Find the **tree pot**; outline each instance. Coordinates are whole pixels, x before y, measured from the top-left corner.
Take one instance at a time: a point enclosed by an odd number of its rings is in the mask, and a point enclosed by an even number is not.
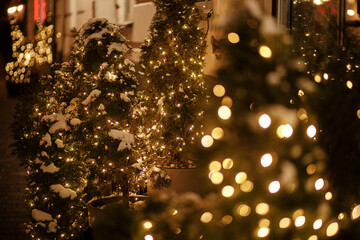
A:
[[[88,213],[89,226],[93,228],[97,219],[101,218],[105,213],[105,209],[108,207],[113,206],[121,206],[122,204],[123,198],[120,196],[107,196],[109,197],[105,197],[97,199],[90,200],[87,205]],[[134,196],[129,196],[129,200],[130,206],[133,206],[132,210],[133,209],[138,209],[135,207],[141,205],[141,201],[146,201],[148,198],[148,196],[140,195],[132,195]]]
[[[201,195],[204,193],[204,179],[202,179],[201,174],[197,168],[168,168],[164,171],[171,177],[171,184],[169,188],[163,189],[153,189],[148,184],[147,193],[150,196],[155,196],[165,192],[178,192],[176,193],[192,192],[197,193]]]

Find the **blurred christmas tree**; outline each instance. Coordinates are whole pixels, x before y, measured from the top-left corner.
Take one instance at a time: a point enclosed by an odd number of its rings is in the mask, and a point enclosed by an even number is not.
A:
[[[142,133],[147,136],[145,140],[147,160],[155,165],[171,167],[188,167],[193,165],[190,159],[190,149],[200,130],[199,121],[203,113],[201,105],[205,97],[205,88],[203,78],[203,65],[205,49],[205,35],[203,30],[199,28],[199,22],[201,18],[201,12],[195,5],[196,0],[154,0],[157,9],[150,27],[150,35],[142,47],[141,63],[145,71],[145,89],[142,94],[141,103],[145,111],[143,115]]]
[[[30,83],[31,78],[36,78],[36,74],[34,73],[36,64],[39,66],[45,63],[51,64],[53,62],[53,58],[51,46],[53,31],[53,25],[45,26],[38,22],[36,23],[37,27],[37,31],[35,37],[35,43],[27,42],[26,41],[25,37],[19,27],[19,25],[16,19],[11,19],[10,22],[12,30],[11,34],[13,42],[12,46],[13,54],[14,61],[7,63],[5,68],[7,73],[6,80],[16,83]],[[36,81],[39,79],[32,79]]]
[[[319,5],[315,5],[311,2],[303,1],[298,1],[294,8],[294,27],[292,31],[294,38],[299,40],[298,50],[302,55],[308,70],[308,77],[318,84],[319,90],[307,96],[311,111],[316,112],[321,131],[318,137],[318,141],[327,152],[329,160],[325,167],[329,175],[329,181],[333,196],[332,207],[339,213],[352,207],[352,213],[356,213],[355,203],[359,203],[360,195],[359,188],[360,164],[358,160],[360,156],[359,139],[360,124],[359,103],[359,85],[357,80],[360,76],[359,68],[360,64],[359,59],[360,54],[359,39],[353,31],[349,30],[345,34],[344,46],[341,46],[338,40],[338,29],[337,20],[338,16],[337,1],[319,2]],[[352,226],[349,230],[340,232],[339,239],[359,239],[358,223]],[[344,212],[344,218],[353,219],[355,215]]]
[[[305,62],[300,58],[292,56],[291,50],[296,48],[286,32],[277,26],[271,17],[265,16],[253,1],[245,1],[251,15],[239,14],[241,17],[232,20],[227,32],[228,43],[226,49],[227,62],[219,74],[219,83],[213,87],[214,95],[222,99],[219,106],[214,99],[212,106],[216,111],[211,119],[213,128],[202,139],[202,145],[209,150],[200,154],[211,161],[209,165],[209,178],[223,198],[219,207],[209,210],[202,215],[201,221],[210,225],[209,231],[204,234],[205,239],[250,239],[263,238],[270,239],[321,239],[337,235],[341,226],[346,226],[349,219],[350,205],[343,209],[332,208],[331,202],[336,201],[333,197],[334,192],[328,179],[327,167],[330,162],[325,147],[319,139],[324,133],[319,133],[323,128],[323,122],[317,121],[321,118],[315,110],[313,101],[320,100],[310,97],[322,92],[312,78],[307,78]],[[359,204],[352,212],[354,219],[359,217]],[[332,111],[328,105],[325,111]],[[352,204],[357,204],[356,200],[352,199]],[[224,230],[215,227],[220,225]]]

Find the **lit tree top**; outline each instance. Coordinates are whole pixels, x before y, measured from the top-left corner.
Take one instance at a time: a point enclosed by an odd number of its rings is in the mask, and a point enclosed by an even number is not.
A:
[[[156,10],[150,29],[150,34],[142,48],[141,63],[145,71],[145,86],[142,103],[146,110],[144,119],[145,135],[149,134],[148,151],[151,160],[162,166],[189,166],[189,153],[191,145],[200,130],[199,119],[202,115],[201,104],[204,99],[203,63],[205,48],[205,36],[203,30],[198,27],[201,16],[200,10],[196,8],[194,0],[179,1],[155,0]]]

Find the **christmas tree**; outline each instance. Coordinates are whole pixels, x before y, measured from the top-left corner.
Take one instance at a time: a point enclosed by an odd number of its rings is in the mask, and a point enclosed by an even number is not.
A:
[[[87,226],[86,204],[91,199],[120,191],[125,198],[135,191],[142,172],[141,166],[131,154],[134,137],[130,132],[134,126],[131,123],[132,106],[135,102],[137,82],[135,77],[133,64],[126,57],[130,50],[125,38],[120,32],[120,28],[104,19],[90,19],[75,35],[75,42],[69,61],[54,69],[54,75],[43,78],[33,94],[25,95],[15,114],[15,120],[12,126],[14,138],[13,151],[28,171],[27,201],[31,209],[32,220],[28,227],[32,238],[43,238],[50,239],[79,237]]]
[[[13,145],[13,152],[17,154],[28,174],[27,178],[28,184],[26,191],[26,200],[30,207],[32,220],[28,226],[31,238],[43,238],[47,239],[66,238],[79,235],[86,226],[87,221],[85,208],[86,202],[83,198],[83,191],[86,186],[87,169],[84,160],[84,153],[75,150],[79,148],[79,144],[73,134],[77,114],[74,110],[74,86],[70,78],[73,67],[68,63],[64,63],[62,67],[56,70],[54,76],[48,76],[41,79],[36,90],[32,94],[24,96],[15,113],[15,119],[12,125],[12,129],[15,141]]]
[[[337,209],[332,207],[334,193],[327,175],[328,155],[320,141],[322,126],[319,117],[312,106],[314,99],[308,96],[316,95],[320,88],[313,78],[307,78],[305,63],[301,58],[289,54],[297,47],[290,44],[291,40],[286,32],[277,26],[271,17],[265,16],[253,2],[247,0],[246,5],[251,15],[238,14],[242,17],[233,20],[227,31],[228,42],[225,48],[227,59],[226,64],[219,73],[219,83],[213,87],[214,95],[221,99],[220,105],[215,99],[211,107],[217,106],[212,118],[212,127],[202,139],[202,146],[209,150],[202,151],[201,156],[206,153],[209,161],[209,178],[222,196],[219,205],[223,207],[211,208],[201,216],[201,221],[209,225],[209,231],[204,234],[204,238],[217,239],[322,239],[335,236],[339,232],[339,228],[347,225],[350,208]],[[354,219],[359,218],[357,206],[352,212]],[[215,227],[220,224],[224,230]]]
[[[105,19],[91,19],[81,27],[79,37],[74,47],[76,55],[77,66],[74,75],[75,81],[82,85],[78,99],[79,103],[78,108],[80,121],[78,127],[77,134],[79,141],[83,143],[82,147],[90,170],[89,180],[87,190],[93,196],[104,196],[112,193],[121,192],[124,198],[128,199],[130,193],[136,193],[140,179],[141,165],[132,154],[135,138],[134,134],[136,127],[133,123],[133,106],[136,102],[136,90],[138,83],[135,76],[134,63],[127,59],[131,50],[126,39],[121,33],[119,27],[110,23]]]
[[[319,142],[327,152],[329,160],[325,167],[329,175],[329,181],[333,195],[332,207],[339,213],[343,213],[345,219],[355,219],[359,198],[359,164],[358,160],[360,153],[357,143],[360,137],[357,133],[359,128],[359,85],[356,80],[359,76],[359,39],[352,31],[348,29],[341,44],[338,39],[338,27],[337,22],[338,12],[336,7],[337,3],[332,1],[321,3],[315,6],[312,2],[300,1],[294,7],[294,20],[295,24],[292,33],[299,42],[298,50],[302,55],[308,70],[308,77],[314,80],[319,85],[319,90],[307,96],[309,100],[311,111],[316,112],[321,129],[321,133],[318,138]],[[340,232],[338,239],[358,239],[359,233],[356,221],[351,227]],[[309,23],[304,26],[303,22]]]
[[[143,120],[141,131],[145,140],[146,161],[159,166],[178,167],[188,167],[193,165],[190,159],[190,151],[192,144],[201,130],[199,120],[203,113],[201,105],[205,97],[205,85],[203,79],[203,67],[205,47],[205,36],[203,30],[199,28],[199,22],[201,18],[201,12],[195,5],[196,0],[155,0],[156,10],[150,28],[150,35],[142,47],[141,64],[144,68],[145,76],[144,90],[141,97],[141,104],[145,111],[142,116]]]

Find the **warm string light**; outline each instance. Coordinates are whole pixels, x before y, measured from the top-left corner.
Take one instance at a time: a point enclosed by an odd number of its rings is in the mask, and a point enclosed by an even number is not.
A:
[[[53,59],[51,47],[53,27],[54,25],[44,26],[37,22],[38,31],[35,37],[35,44],[25,42],[25,37],[19,28],[17,20],[13,19],[10,22],[12,28],[11,37],[12,35],[13,44],[12,48],[13,52],[13,57],[16,61],[7,63],[5,68],[7,73],[6,79],[16,83],[29,83],[32,69],[36,63],[40,65],[44,63],[52,63]]]

